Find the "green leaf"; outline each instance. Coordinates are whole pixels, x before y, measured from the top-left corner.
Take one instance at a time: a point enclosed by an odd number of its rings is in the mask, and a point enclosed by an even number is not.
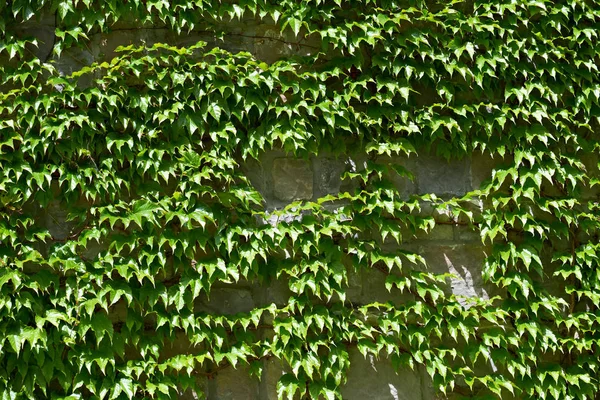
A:
[[[96,313],[92,318],[91,322],[91,326],[96,336],[98,345],[105,335],[108,335],[112,343],[112,340],[114,331],[113,324],[105,313]]]

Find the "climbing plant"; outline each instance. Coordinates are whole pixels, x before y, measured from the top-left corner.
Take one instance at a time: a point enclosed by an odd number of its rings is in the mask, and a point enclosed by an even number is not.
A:
[[[450,398],[596,399],[599,393],[600,277],[597,252],[600,209],[597,201],[600,100],[599,58],[600,4],[594,1],[322,1],[9,0],[0,5],[0,395],[1,399],[32,398],[175,398],[186,388],[204,394],[198,379],[243,364],[258,376],[264,359],[279,359],[290,368],[277,383],[279,398],[339,398],[350,365],[349,349],[356,346],[364,355],[389,356],[396,367],[425,368],[439,393]],[[262,197],[240,168],[273,148],[302,159],[322,152],[366,154],[368,162],[342,177],[351,189],[312,201],[296,201],[274,214],[290,216],[269,224]],[[448,275],[431,272],[422,256],[400,246],[410,236],[429,232],[440,223],[435,210],[450,210],[451,223],[469,225],[491,249],[480,272],[503,295],[464,302],[447,290]],[[486,182],[464,195],[445,199],[428,192],[405,199],[394,187],[393,175],[410,178],[410,171],[386,161],[388,156],[429,154],[462,159],[478,152],[499,161]],[[61,56],[86,48],[98,36],[124,25],[163,29],[181,37],[200,32],[215,40],[184,46],[162,43],[128,45],[69,74],[57,67]],[[209,295],[214,284],[239,282],[284,283],[291,293],[288,301],[229,316],[199,311],[194,300]],[[293,46],[316,42],[309,52],[267,63],[246,52],[235,53],[222,49],[236,21],[260,21],[278,27],[280,39]],[[375,268],[386,276],[384,290],[407,294],[407,302],[358,304],[347,299],[349,272]],[[54,42],[46,58],[35,49],[45,45],[22,29],[45,13],[54,16]],[[68,211],[68,234],[56,238],[40,216],[54,206]],[[190,344],[185,352],[166,358],[161,350],[178,339]]]

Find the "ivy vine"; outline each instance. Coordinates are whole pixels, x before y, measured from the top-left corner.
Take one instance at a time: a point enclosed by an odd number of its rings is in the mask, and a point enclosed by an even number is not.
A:
[[[599,49],[600,5],[593,1],[318,1],[12,0],[0,6],[0,399],[93,398],[103,399],[174,398],[188,388],[203,396],[199,379],[242,364],[259,376],[263,360],[276,358],[290,367],[277,383],[279,398],[339,399],[350,363],[349,349],[356,346],[364,355],[389,356],[396,367],[425,368],[437,390],[448,398],[597,399],[599,394],[600,272],[598,265],[600,210],[598,203],[600,108]],[[352,189],[310,201],[296,201],[274,214],[292,216],[269,224],[262,196],[242,172],[242,164],[276,148],[300,158],[327,152],[342,154],[350,150],[371,156],[363,168],[342,176]],[[450,223],[468,225],[491,250],[481,268],[482,276],[504,295],[464,302],[447,290],[448,275],[431,272],[424,257],[401,246],[410,236],[429,232],[443,222],[424,210],[450,210]],[[431,153],[448,158],[462,158],[477,153],[499,160],[486,182],[462,196],[441,198],[430,192],[405,199],[392,183],[394,174],[410,178],[411,172],[385,161],[389,157]],[[189,46],[160,43],[119,47],[114,57],[100,58],[67,75],[59,67],[60,56],[89,50],[90,43],[120,26],[165,29],[178,37],[201,33],[212,39]],[[287,302],[256,307],[249,312],[226,316],[199,310],[195,302],[217,284],[245,281],[267,285],[279,279],[291,292]],[[234,34],[230,27],[241,20],[276,25],[282,42],[312,50],[267,63],[246,52],[232,53],[217,44]],[[385,275],[385,290],[408,294],[410,302],[357,304],[347,299],[349,273],[372,268]],[[24,28],[44,15],[54,16],[54,43],[42,43]],[[67,233],[57,238],[43,218],[57,208],[68,211]],[[162,348],[185,337],[188,351],[165,358]],[[52,45],[49,55],[39,53],[44,45]]]

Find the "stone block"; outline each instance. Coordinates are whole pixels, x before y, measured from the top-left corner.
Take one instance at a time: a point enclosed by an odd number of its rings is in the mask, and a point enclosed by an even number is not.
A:
[[[250,288],[232,286],[230,287],[220,287],[212,289],[208,297],[202,296],[195,300],[195,308],[199,311],[222,314],[231,315],[242,312],[249,312],[256,306],[252,296],[252,292]]]
[[[588,154],[581,155],[580,160],[584,165],[586,173],[590,176],[597,176],[600,172],[598,167],[599,163],[599,156],[596,154]],[[590,182],[586,182],[585,186],[580,184],[580,194],[579,198],[583,200],[597,200],[600,196],[600,186],[598,185],[591,187],[589,186]]]
[[[62,76],[70,75],[84,67],[92,64],[95,60],[94,55],[86,49],[80,49],[72,46],[64,51],[59,58],[54,57],[54,65]],[[87,78],[87,86],[91,83],[93,76],[88,73],[81,78]]]
[[[420,155],[417,159],[417,167],[415,172],[417,180],[418,192],[422,194],[429,193],[434,193],[439,196],[459,196],[464,194],[470,190],[471,184],[469,161],[468,159],[447,161],[440,157],[436,157],[429,155]]]
[[[313,198],[313,172],[309,162],[305,160],[286,158],[278,158],[273,161],[272,173],[274,189],[274,194],[276,198],[282,201],[307,200]]]
[[[487,247],[470,244],[453,244],[451,245],[434,245],[424,246],[420,249],[419,253],[426,259],[429,270],[435,273],[450,273],[455,276],[448,280],[448,287],[445,288],[447,292],[459,296],[459,302],[468,308],[469,303],[468,298],[477,298],[488,299],[496,295],[501,294],[499,289],[495,285],[485,283],[482,274],[482,270],[486,255],[489,251]]]
[[[455,240],[465,242],[481,242],[481,236],[479,231],[475,229],[468,226],[460,225],[462,226],[456,226],[454,231],[455,235]]]
[[[276,226],[281,223],[286,223],[290,224],[295,221],[301,221],[303,216],[308,213],[302,210],[298,215],[294,212],[298,210],[295,208],[291,208],[292,212],[288,213],[276,212],[266,212],[265,215],[266,219],[262,219],[258,223],[265,224],[269,224],[273,226]]]
[[[390,167],[387,176],[395,187],[401,198],[405,200],[409,199],[411,195],[415,194],[417,191],[416,179],[411,180],[408,176],[402,175],[391,167],[394,165],[402,167],[415,176],[416,168],[417,168],[416,157],[390,157],[389,161]]]
[[[237,370],[232,367],[228,367],[218,372],[215,376],[214,381],[209,390],[208,400],[259,400],[259,380],[251,376],[248,367],[238,365]]]
[[[502,159],[500,157],[492,158],[490,155],[477,152],[472,155],[471,160],[471,185],[473,189],[478,189],[482,186],[480,185],[487,180],[492,178],[492,173],[494,168],[502,163]]]
[[[258,160],[251,158],[249,158],[240,163],[242,172],[252,185],[263,197],[267,197],[267,183],[265,178],[265,174],[264,167],[263,163]]]
[[[288,279],[281,277],[282,278],[272,280],[269,286],[266,290],[267,294],[267,298],[266,300],[268,304],[274,303],[278,306],[282,306],[288,304],[290,298],[293,294],[289,288]]]
[[[84,260],[94,260],[102,252],[108,250],[108,243],[105,241],[99,242],[95,240],[88,241],[86,248],[81,255]]]
[[[288,372],[289,368],[286,368],[282,361],[275,358],[271,358],[263,361],[263,367],[260,385],[260,400],[277,400],[277,385],[279,380],[284,374]]]
[[[19,24],[15,28],[15,32],[19,38],[23,38],[34,37],[37,41],[37,46],[28,46],[27,49],[32,52],[41,60],[45,62],[51,54],[55,41],[55,18],[54,14],[50,12],[50,7],[47,7],[42,10],[37,12],[33,18]]]
[[[450,241],[454,240],[454,229],[455,227],[451,224],[437,224],[432,230],[428,232],[420,231],[416,233],[416,239],[420,240],[443,241]]]
[[[431,391],[427,386],[427,378],[420,369],[412,370],[405,368],[395,371],[389,359],[382,357],[378,359],[371,355],[365,357],[355,348],[349,350],[350,367],[347,376],[347,382],[341,389],[343,400],[362,400],[367,399],[388,400],[416,400],[433,398]]]
[[[101,60],[110,60],[121,55],[115,51],[120,45],[125,47],[130,45],[139,46],[151,46],[158,42],[165,42],[165,36],[168,30],[158,29],[146,29],[142,28],[136,29],[113,27],[110,31],[97,34],[92,37],[92,42],[90,47],[96,59]]]
[[[345,170],[344,162],[345,161],[331,158],[316,158],[313,163],[314,173],[315,178],[314,191],[315,197],[321,197],[330,194],[336,194],[340,191],[341,183],[341,177]]]
[[[191,389],[184,390],[180,390],[178,397],[179,400],[200,400],[205,398],[205,394],[196,392],[195,393],[192,389]]]
[[[61,241],[67,239],[76,225],[76,223],[72,221],[67,221],[69,211],[58,201],[51,201],[43,211],[44,213],[44,221],[46,227],[52,236],[53,239]]]
[[[385,286],[387,275],[387,273],[373,268],[370,269],[364,269],[361,271],[362,281],[362,291],[357,303],[362,304],[366,304],[376,302],[385,303],[390,302],[396,305],[404,304],[415,299],[414,297],[406,291],[402,292],[397,288],[393,288],[389,292]],[[350,301],[354,301],[354,299],[349,299]]]
[[[360,270],[357,271],[353,266],[347,267],[347,285],[349,285],[345,288],[346,296],[347,300],[353,303],[360,303],[362,300],[363,287],[362,278],[362,271]]]
[[[124,300],[121,300],[109,308],[109,312],[108,316],[110,320],[114,323],[124,323],[127,321],[128,307]],[[97,311],[99,308],[97,306]]]
[[[430,202],[423,201],[419,202],[420,211],[414,213],[421,217],[433,217],[436,222],[447,223],[454,221],[454,217],[451,210],[447,207],[445,208],[437,206],[435,208]]]
[[[294,50],[294,46],[292,45],[293,39],[286,43],[286,38],[279,28],[275,25],[262,24],[258,26],[256,30],[256,35],[257,39],[254,44],[253,52],[258,59],[270,64],[278,60],[283,57],[287,57],[293,54]]]
[[[257,25],[254,23],[249,24],[243,32],[243,35],[253,36],[253,45],[246,46],[246,51],[250,50],[254,54],[256,58],[270,64],[282,58],[286,58],[293,55],[308,56],[319,50],[321,44],[319,35],[308,35],[302,30],[299,35],[305,39],[299,43],[294,34],[289,30],[282,31],[277,25],[276,21],[270,21],[265,18],[263,21],[268,22]]]
[[[199,354],[203,353],[202,344],[193,344],[190,340],[185,332],[178,331],[180,332],[174,332],[172,336],[165,339],[160,350],[161,361],[183,354]]]

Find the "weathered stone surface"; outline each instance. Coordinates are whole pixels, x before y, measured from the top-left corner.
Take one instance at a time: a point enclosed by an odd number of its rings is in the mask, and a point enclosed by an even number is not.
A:
[[[59,201],[51,201],[43,211],[44,213],[44,219],[45,225],[54,240],[65,240],[70,234],[76,224],[71,221],[67,221],[68,215],[68,211]]]
[[[348,286],[346,289],[346,295],[348,300],[355,303],[362,300],[363,287],[362,282],[362,273],[360,270],[358,271],[352,266],[347,269],[347,282]]]
[[[454,228],[455,240],[459,241],[468,242],[481,242],[481,235],[479,231],[474,229],[467,226],[455,226]]]
[[[392,168],[394,166],[403,168],[408,172],[412,174],[416,177],[416,172],[417,168],[416,157],[391,157],[389,160],[390,169],[389,167],[388,177],[391,181],[398,192],[401,198],[406,199],[417,192],[417,184],[416,179],[412,180],[408,177],[403,175]],[[379,160],[380,164],[383,161]],[[397,170],[401,171],[400,168]]]
[[[256,33],[257,39],[254,44],[254,52],[257,58],[268,63],[272,63],[283,57],[291,55],[294,51],[293,45],[289,42],[287,42],[280,29],[275,25],[264,24],[259,26],[258,27]]]
[[[182,354],[186,354],[193,353],[199,350],[190,341],[187,335],[183,332],[177,332],[171,338],[164,341],[164,344],[160,350],[161,358],[163,360]],[[196,345],[199,347],[200,345]]]
[[[420,231],[416,233],[416,239],[422,240],[443,241],[450,241],[454,240],[454,229],[455,227],[451,224],[437,224],[432,230],[428,232]]]
[[[416,177],[417,179],[418,193],[434,193],[440,196],[452,196],[461,195],[470,190],[470,175],[469,160],[465,159],[461,160],[453,160],[448,162],[442,158],[429,155],[420,155],[417,159]]]
[[[313,164],[315,179],[314,191],[315,197],[321,197],[330,194],[336,194],[339,192],[341,184],[341,177],[345,169],[344,161],[331,158],[316,158]]]
[[[482,246],[478,246],[471,244],[462,244],[436,245],[424,246],[420,252],[426,260],[429,267],[433,272],[440,273],[451,273],[455,275],[449,282],[448,291],[453,293],[459,297],[459,302],[465,306],[469,305],[468,298],[476,298],[488,299],[492,296],[498,294],[498,290],[494,285],[484,283],[482,275],[482,268],[486,254],[486,248]]]
[[[588,153],[581,157],[581,160],[585,166],[586,171],[589,176],[598,176],[600,173],[598,166],[600,157],[596,154],[590,154]],[[592,199],[597,200],[600,196],[600,188],[598,185],[591,187],[587,184],[581,188],[580,198],[585,200]]]
[[[260,400],[277,400],[277,384],[282,375],[289,371],[288,370],[281,361],[271,357],[263,362],[263,368],[260,386]]]
[[[209,393],[208,400],[252,400],[259,399],[259,381],[255,378],[250,376],[248,368],[244,366],[238,366],[237,369],[230,367],[223,369],[216,374],[213,384],[209,389]]]
[[[117,303],[110,307],[109,312],[109,318],[113,323],[118,322],[124,323],[127,319],[128,307],[125,301],[122,300],[117,302]]]
[[[274,194],[277,199],[284,201],[290,201],[304,199],[311,199],[313,196],[313,172],[308,161],[289,158],[278,158],[273,161],[272,173],[274,188]]]
[[[199,395],[190,389],[188,389],[184,391],[180,390],[178,397],[181,400],[198,400],[203,399],[202,394]]]
[[[255,306],[254,300],[252,296],[252,292],[250,288],[242,287],[237,287],[232,285],[232,287],[213,288],[208,298],[200,299],[196,299],[196,306],[198,310],[208,312],[224,314],[234,314],[242,312],[250,312]]]
[[[498,157],[494,158],[488,155],[483,155],[479,152],[475,152],[471,157],[470,165],[471,173],[471,184],[472,188],[476,189],[480,188],[481,184],[485,181],[492,178],[492,173],[494,168],[502,163],[502,159]]]
[[[415,299],[414,297],[406,292],[402,293],[397,288],[392,288],[390,292],[386,288],[385,284],[387,276],[387,273],[376,269],[363,269],[360,273],[362,279],[360,297],[356,299],[349,298],[349,300],[361,304],[366,304],[374,302],[379,302],[383,303],[390,302],[397,305],[399,305]]]
[[[345,400],[362,400],[367,399],[388,400],[413,400],[430,399],[433,397],[424,397],[430,390],[421,371],[417,370],[403,369],[397,372],[393,368],[388,358],[377,359],[372,356],[365,357],[356,349],[349,350],[350,368],[347,375],[347,382],[342,388],[342,395]]]
[[[280,306],[288,303],[289,299],[293,294],[290,290],[286,279],[282,277],[282,278],[272,281],[267,290],[267,301],[269,304],[273,303]]]
[[[250,158],[239,164],[241,165],[241,169],[245,176],[256,190],[264,196],[262,197],[266,197],[267,191],[267,185],[266,176],[263,163],[254,159]]]
[[[123,27],[114,27],[108,32],[98,33],[90,37],[92,43],[90,47],[96,60],[109,60],[119,55],[115,50],[120,46],[130,46],[128,45],[140,46],[144,45],[149,46],[159,42],[165,42],[166,36],[169,30],[166,28],[162,29],[157,27],[152,29],[134,29]]]
[[[300,212],[299,214],[295,214],[294,211],[298,211],[294,208],[292,208],[292,213],[286,213],[278,212],[268,213],[270,212],[265,213],[266,219],[263,220],[262,223],[267,223],[273,226],[277,226],[279,224],[284,222],[289,224],[295,221],[301,221],[304,212]]]
[[[247,36],[252,36],[254,41],[252,50],[257,59],[270,64],[282,58],[288,57],[292,55],[298,55],[307,56],[313,54],[320,49],[320,41],[318,35],[306,36],[307,40],[299,42],[295,37],[291,30],[282,31],[273,20],[272,23],[267,23],[255,26],[253,30],[242,33]]]
[[[94,54],[86,49],[81,49],[72,47],[64,51],[60,58],[54,58],[54,65],[61,75],[70,75],[74,72],[79,70],[84,67],[92,64],[95,60]],[[91,81],[92,76],[86,75],[89,81]]]
[[[34,37],[37,41],[37,46],[28,46],[28,50],[33,52],[39,59],[45,62],[51,54],[55,39],[55,18],[53,14],[49,12],[49,8],[47,6],[33,18],[20,24],[16,27],[15,32],[20,38],[27,38]]]
[[[82,252],[82,257],[87,260],[93,260],[102,252],[108,249],[108,243],[103,241],[99,243],[96,239],[88,241],[86,249]]]

